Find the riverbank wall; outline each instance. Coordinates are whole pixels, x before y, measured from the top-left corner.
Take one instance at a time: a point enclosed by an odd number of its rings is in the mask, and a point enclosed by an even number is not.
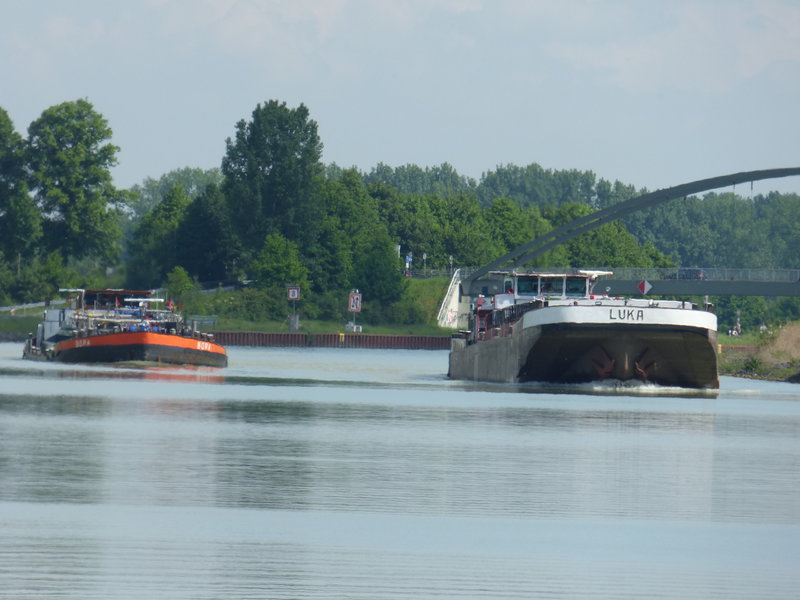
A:
[[[296,332],[292,333],[208,331],[214,335],[215,341],[225,346],[288,347],[351,348],[384,349],[439,350],[446,350],[450,348],[450,336],[395,335],[368,334],[358,333],[316,333]],[[17,342],[22,343],[27,339],[28,334],[13,332],[0,332],[0,342]]]
[[[212,331],[216,342],[224,346],[307,347],[330,348],[403,349],[445,350],[450,348],[450,336],[392,335],[353,333],[318,333],[294,332],[284,333]]]

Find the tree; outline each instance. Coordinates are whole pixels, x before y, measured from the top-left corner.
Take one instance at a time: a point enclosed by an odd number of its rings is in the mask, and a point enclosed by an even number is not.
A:
[[[401,167],[393,168],[380,162],[370,173],[364,176],[364,181],[368,184],[385,184],[394,188],[402,194],[410,194],[425,195],[430,194],[443,195],[474,191],[476,187],[475,181],[467,177],[458,174],[450,164],[444,163],[438,166],[422,168],[416,165],[409,164]]]
[[[765,253],[769,255],[771,260],[767,263],[754,264],[751,266],[767,266],[779,268],[796,268],[798,264],[798,256],[800,252],[800,232],[797,225],[800,220],[800,196],[796,194],[781,194],[773,192],[765,196],[757,196],[754,200],[755,216],[755,226],[761,225],[768,234],[759,236],[750,241],[749,246],[755,252]]]
[[[64,259],[88,256],[110,259],[118,253],[120,233],[116,213],[121,198],[112,183],[110,168],[116,164],[116,154],[119,148],[107,142],[113,134],[106,121],[86,99],[63,103],[45,110],[28,128],[28,163],[31,173],[32,188],[39,208],[44,216],[43,228],[45,244],[49,250],[58,250]]]
[[[442,231],[443,249],[445,254],[454,256],[455,263],[462,265],[481,265],[501,255],[500,245],[491,236],[482,210],[477,200],[474,196],[466,194],[459,194],[441,199],[437,199],[434,209],[434,213],[442,224]]]
[[[213,184],[209,184],[202,193],[186,207],[176,231],[176,261],[202,282],[211,281],[220,282],[236,275],[236,257],[239,253],[236,239],[228,217],[226,204],[220,188]]]
[[[171,189],[160,203],[145,215],[135,230],[131,244],[131,254],[128,277],[131,284],[138,287],[150,287],[160,284],[166,275],[179,261],[178,231],[183,221],[187,208],[191,201],[181,186],[177,185]]]
[[[668,262],[666,257],[657,252],[650,244],[642,247],[633,235],[627,231],[621,221],[612,221],[582,234],[566,242],[570,266],[581,268],[622,266],[639,267],[665,266]],[[587,215],[593,211],[587,205],[579,203],[565,204],[557,210],[553,219],[553,225],[557,227]]]
[[[256,249],[268,233],[279,233],[303,246],[313,242],[318,224],[315,192],[323,171],[321,161],[322,144],[318,138],[316,122],[310,119],[308,109],[301,103],[297,109],[290,109],[283,103],[273,100],[257,105],[249,122],[242,120],[237,123],[235,138],[226,140],[226,154],[222,162],[222,171],[225,179],[223,188],[234,228],[245,249]]]
[[[305,250],[306,263],[309,268],[315,294],[320,295],[330,291],[338,297],[352,286],[353,263],[355,250],[362,245],[362,239],[372,235],[376,229],[382,226],[374,199],[368,194],[360,177],[356,171],[349,169],[341,172],[337,180],[324,182],[320,189],[319,200],[322,214],[317,240]]]
[[[42,235],[41,226],[41,215],[28,192],[25,180],[23,141],[21,136],[15,131],[12,123],[5,110],[0,107],[0,252],[5,253],[9,260],[19,263],[21,258],[28,258],[32,256]]]
[[[486,221],[490,229],[491,235],[499,244],[501,253],[505,253],[533,240],[534,238],[533,222],[527,218],[522,208],[515,202],[507,198],[496,198],[485,212]]]
[[[353,276],[353,287],[358,288],[363,294],[365,311],[374,323],[376,319],[386,318],[390,313],[389,308],[391,304],[401,299],[403,288],[403,279],[401,273],[401,265],[392,240],[385,231],[377,231],[366,240],[366,244],[357,253]]]
[[[765,298],[752,296],[723,296],[715,298],[715,306],[718,317],[719,330],[723,331],[733,328],[738,321],[745,332],[757,330],[760,325],[767,323],[767,307]]]
[[[523,206],[556,207],[566,203],[578,202],[592,206],[595,201],[595,174],[590,171],[583,172],[575,170],[556,171],[543,169],[540,165],[534,163],[525,167],[510,165],[497,167],[495,171],[484,174],[476,191],[482,206],[488,206],[495,198],[508,197]]]
[[[309,291],[308,271],[302,263],[301,255],[296,244],[277,233],[266,235],[262,248],[253,264],[253,271],[257,281],[256,286],[263,289],[284,289],[287,283],[297,284],[303,295]]]
[[[192,279],[185,269],[180,266],[175,266],[166,276],[166,284],[167,292],[169,297],[177,300],[182,301],[186,298],[186,295],[196,290],[198,286]]]
[[[601,179],[595,186],[595,192],[596,196],[594,206],[598,210],[605,209],[618,203],[635,197],[637,194],[635,187],[623,184],[619,180],[615,181],[613,185],[605,179]]]
[[[24,262],[20,272],[15,278],[11,292],[11,296],[19,301],[26,302],[34,302],[46,299],[53,298],[60,287],[69,287],[77,284],[77,274],[72,270],[65,267],[60,253],[54,251],[48,254],[38,254],[28,261]]]
[[[138,221],[149,211],[163,200],[164,196],[176,185],[181,185],[188,196],[193,199],[201,195],[210,184],[221,186],[223,179],[220,168],[213,168],[205,170],[199,168],[185,167],[167,172],[157,179],[147,178],[139,185],[134,185],[130,190],[134,196],[128,204],[133,212],[133,220]]]

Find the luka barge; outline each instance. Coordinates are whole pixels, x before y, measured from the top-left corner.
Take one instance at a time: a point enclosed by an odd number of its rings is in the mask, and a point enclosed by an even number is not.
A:
[[[225,348],[214,341],[213,336],[197,331],[195,327],[186,323],[171,303],[155,297],[151,291],[114,289],[94,290],[73,289],[64,291],[74,294],[70,299],[70,306],[65,308],[52,308],[45,310],[43,322],[38,325],[36,333],[27,340],[23,352],[23,358],[35,360],[50,360],[68,363],[105,363],[134,361],[218,367],[226,367],[228,360]]]
[[[520,382],[581,383],[609,380],[647,382],[663,386],[705,389],[719,388],[717,361],[717,319],[710,306],[700,306],[686,301],[619,298],[593,292],[597,278],[610,272],[583,271],[573,274],[511,272],[494,272],[504,277],[503,293],[478,298],[470,317],[468,328],[453,336],[449,358],[449,378],[497,382]]]

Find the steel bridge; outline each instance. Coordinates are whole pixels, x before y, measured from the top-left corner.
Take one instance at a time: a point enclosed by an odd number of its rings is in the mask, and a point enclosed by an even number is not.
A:
[[[466,274],[461,279],[462,294],[473,296],[482,292],[498,276],[491,274],[495,271],[514,269],[581,234],[634,212],[693,194],[722,187],[760,180],[800,175],[800,167],[793,167],[743,172],[700,180],[641,195],[567,223],[487,264]],[[742,277],[743,270],[733,269],[704,269],[704,275],[694,278],[655,272],[648,276],[643,273],[629,276],[620,275],[625,269],[608,269],[617,272],[616,278],[603,281],[603,285],[610,288],[609,294],[634,294],[639,291],[637,286],[644,280],[653,286],[648,290],[651,295],[721,295],[725,294],[778,296],[785,295],[800,295],[800,288],[796,271],[763,273],[762,280]]]
[[[496,272],[515,269],[561,244],[583,233],[636,211],[656,206],[674,199],[727,186],[767,179],[800,175],[800,167],[794,167],[735,173],[692,182],[641,195],[602,210],[592,213],[551,231],[482,267],[474,269],[460,269],[455,272],[439,312],[438,321],[442,327],[457,327],[461,316],[470,310],[471,301],[479,294],[489,295],[503,291],[503,275]],[[774,297],[800,296],[800,269],[778,270],[753,269],[681,268],[660,269],[610,268],[600,267],[591,270],[612,271],[613,275],[600,277],[595,289],[599,292],[615,296],[712,296],[729,295]],[[571,272],[575,269],[547,268],[551,272]]]

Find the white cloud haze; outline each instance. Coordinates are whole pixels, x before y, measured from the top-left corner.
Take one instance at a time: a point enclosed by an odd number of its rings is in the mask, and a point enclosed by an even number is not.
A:
[[[0,103],[21,133],[50,105],[86,97],[108,120],[121,151],[114,179],[123,188],[183,166],[218,167],[237,120],[248,119],[256,104],[271,99],[307,105],[319,126],[325,161],[367,170],[379,163],[428,166],[448,162],[463,174],[476,177],[500,164],[539,164],[546,168],[591,170],[601,177],[652,189],[743,170],[800,165],[800,4],[792,0],[668,0],[657,2],[576,0],[569,2],[510,0],[129,0],[123,3],[94,0],[21,2],[0,0]],[[793,179],[756,183],[756,193],[772,189],[800,192],[800,181]]]

